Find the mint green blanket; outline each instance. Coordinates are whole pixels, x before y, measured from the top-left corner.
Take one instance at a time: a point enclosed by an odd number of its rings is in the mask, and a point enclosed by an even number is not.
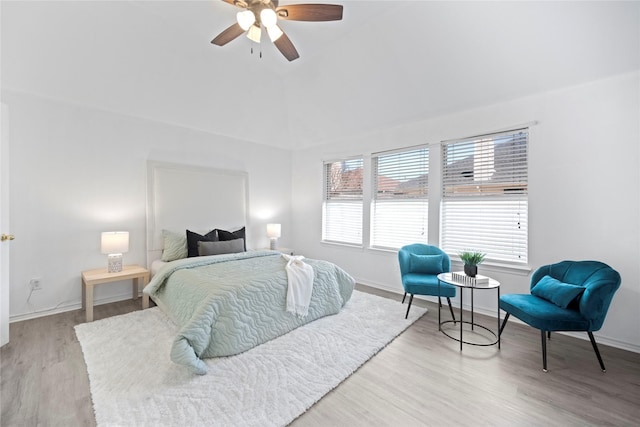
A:
[[[338,313],[351,296],[355,283],[353,278],[337,266],[326,261],[303,259],[314,269],[314,285],[308,315],[303,318],[286,311],[287,276],[285,268],[287,262],[279,253],[270,251],[251,252],[191,258],[170,262],[159,271],[144,289],[163,311],[167,313],[180,328],[171,350],[171,361],[188,366],[197,374],[206,374],[206,366],[202,359],[238,354],[284,334],[302,325],[322,317]]]

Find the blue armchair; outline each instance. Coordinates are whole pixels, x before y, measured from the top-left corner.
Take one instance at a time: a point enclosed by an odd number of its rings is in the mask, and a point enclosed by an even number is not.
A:
[[[619,273],[606,264],[595,261],[563,261],[556,264],[542,266],[533,273],[530,286],[531,294],[507,294],[500,297],[500,308],[507,312],[499,332],[501,334],[511,314],[529,325],[541,331],[543,364],[543,371],[547,373],[546,341],[552,331],[586,331],[598,359],[602,372],[606,371],[603,361],[592,333],[602,327],[611,301],[621,282]]]
[[[439,303],[441,307],[441,297],[446,297],[452,316],[455,321],[450,299],[456,295],[456,287],[445,283],[440,283],[440,294],[438,291],[438,282],[437,275],[441,273],[450,271],[450,260],[448,255],[438,247],[424,244],[412,244],[403,247],[399,250],[398,255],[402,284],[405,292],[402,301],[404,303],[407,293],[409,293],[410,297],[405,317],[406,319],[409,313],[414,295],[423,295],[438,296]]]

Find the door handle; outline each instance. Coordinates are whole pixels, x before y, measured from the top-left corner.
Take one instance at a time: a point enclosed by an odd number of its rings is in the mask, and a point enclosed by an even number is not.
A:
[[[10,234],[8,235],[3,233],[2,235],[1,233],[0,241],[14,240],[15,238],[14,236]]]

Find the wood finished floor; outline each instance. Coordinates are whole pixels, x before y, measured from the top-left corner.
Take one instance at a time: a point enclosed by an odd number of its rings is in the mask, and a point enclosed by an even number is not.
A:
[[[589,425],[636,426],[640,417],[640,355],[603,345],[599,346],[607,368],[606,374],[601,372],[589,342],[555,333],[548,345],[549,373],[541,371],[540,334],[535,329],[509,322],[502,339],[502,348],[465,346],[460,353],[459,344],[437,331],[437,306],[422,300],[413,303],[430,308],[426,314],[356,372],[292,423],[294,427],[337,426],[581,426]],[[84,312],[79,310],[10,324],[10,343],[1,348],[1,404],[0,426],[95,426],[85,363],[73,326],[84,321]],[[95,307],[94,318],[99,319],[140,309],[139,300],[114,303]],[[361,290],[398,299],[398,315],[403,317],[406,306],[401,306],[397,295],[360,286]],[[477,319],[494,329],[494,320],[477,315]],[[136,354],[122,354],[122,363]]]

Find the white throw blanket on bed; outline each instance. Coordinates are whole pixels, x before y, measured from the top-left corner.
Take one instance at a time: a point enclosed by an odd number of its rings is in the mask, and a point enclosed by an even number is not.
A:
[[[302,261],[305,256],[291,256],[284,254],[282,256],[288,261],[286,267],[288,279],[288,283],[286,307],[286,311],[290,312],[302,317],[307,315],[312,294],[314,279],[314,272],[311,266]]]

